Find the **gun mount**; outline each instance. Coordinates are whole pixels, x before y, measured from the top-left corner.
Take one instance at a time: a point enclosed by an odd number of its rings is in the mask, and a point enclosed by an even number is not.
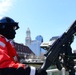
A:
[[[66,70],[67,71],[69,72],[69,75],[75,75],[75,71],[74,67],[75,63],[74,65],[74,60],[76,57],[72,52],[72,50],[71,46],[70,46],[73,41],[74,35],[75,37],[76,29],[76,21],[74,21],[74,23],[70,26],[68,30],[64,32],[61,36],[56,39],[50,47],[50,45],[46,47],[49,47],[46,54],[45,53],[46,58],[41,68],[41,69],[46,70],[51,66],[54,64],[55,65],[56,65],[59,70],[61,70],[63,66]]]

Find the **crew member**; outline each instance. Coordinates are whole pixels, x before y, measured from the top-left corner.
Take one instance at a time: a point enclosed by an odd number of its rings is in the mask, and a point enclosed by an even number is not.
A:
[[[16,30],[19,29],[18,22],[15,22],[12,18],[8,17],[4,17],[0,19],[0,75],[47,75],[47,72],[43,70],[38,69],[34,67],[29,66],[25,64],[20,63],[18,60],[18,56],[16,52],[15,48],[12,42],[13,39],[15,38]]]

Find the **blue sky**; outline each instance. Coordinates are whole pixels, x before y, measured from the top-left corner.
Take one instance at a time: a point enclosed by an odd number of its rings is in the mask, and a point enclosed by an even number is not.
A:
[[[55,36],[59,36],[65,31],[67,30],[65,29],[69,29],[68,28],[76,19],[76,8],[75,10],[76,4],[76,0],[0,0],[0,17],[7,16],[11,17],[12,18],[16,21],[19,22],[20,29],[16,31],[18,32],[17,33],[15,39],[14,39],[16,42],[25,44],[26,31],[29,26],[31,33],[31,37],[33,41],[37,35],[42,35],[43,39],[44,37],[44,42],[48,42],[51,37]],[[73,46],[73,49],[76,49],[75,44],[76,46],[76,40]]]

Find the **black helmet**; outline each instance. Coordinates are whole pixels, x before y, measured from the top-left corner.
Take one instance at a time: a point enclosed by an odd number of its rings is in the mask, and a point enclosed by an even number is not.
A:
[[[4,36],[8,39],[14,39],[15,37],[16,31],[14,30],[17,30],[19,28],[18,23],[19,22],[16,22],[12,19],[8,17],[2,17],[4,18],[0,19],[0,34]]]
[[[14,27],[15,31],[16,30],[19,28],[18,23],[19,22],[15,22],[12,18],[6,17],[2,17],[4,18],[0,19],[0,28],[3,28],[7,26],[12,27],[10,26]]]

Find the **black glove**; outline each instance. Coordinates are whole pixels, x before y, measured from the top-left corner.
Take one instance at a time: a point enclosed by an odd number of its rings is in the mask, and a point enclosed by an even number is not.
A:
[[[42,69],[38,69],[34,67],[30,66],[27,66],[25,70],[25,75],[47,75],[47,72],[46,71]]]
[[[35,75],[47,75],[47,72],[46,71],[42,69],[38,69],[38,71],[37,69]]]

